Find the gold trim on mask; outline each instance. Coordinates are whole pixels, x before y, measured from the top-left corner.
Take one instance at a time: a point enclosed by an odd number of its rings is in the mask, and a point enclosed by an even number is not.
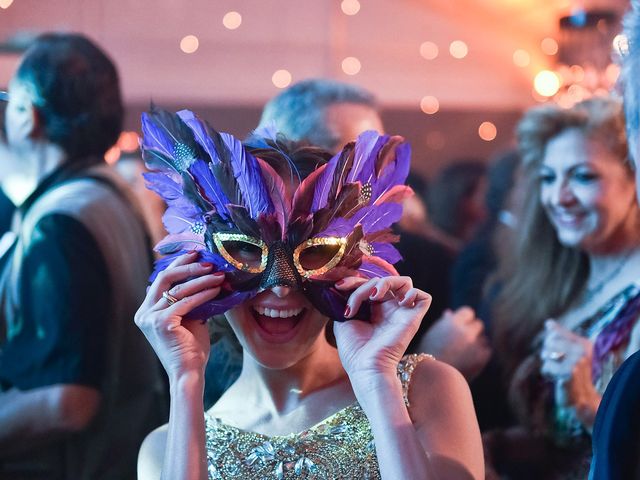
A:
[[[262,240],[242,234],[228,233],[213,233],[212,235],[213,241],[221,256],[236,268],[239,270],[251,273],[260,273],[264,271],[267,265],[268,253],[268,247]],[[248,243],[261,249],[261,264],[257,267],[252,267],[234,258],[226,249],[222,243],[226,241],[232,241]]]
[[[296,268],[302,277],[307,278],[317,275],[322,275],[337,265],[342,258],[346,249],[347,239],[340,237],[320,237],[309,239],[296,247],[293,253],[293,261]],[[339,250],[328,262],[321,267],[316,269],[308,270],[303,267],[300,262],[300,255],[305,249],[324,245],[334,246],[339,245]]]

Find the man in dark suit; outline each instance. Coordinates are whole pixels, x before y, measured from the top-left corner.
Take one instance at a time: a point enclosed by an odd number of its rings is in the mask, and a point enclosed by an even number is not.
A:
[[[593,431],[593,458],[590,475],[591,480],[623,480],[640,479],[640,352],[636,352],[624,362],[608,385],[599,407]],[[623,60],[622,82],[624,89],[624,100],[630,156],[635,167],[638,198],[640,199],[640,35],[640,0],[631,0],[631,8],[625,19],[625,33],[629,45],[621,44],[621,53]]]

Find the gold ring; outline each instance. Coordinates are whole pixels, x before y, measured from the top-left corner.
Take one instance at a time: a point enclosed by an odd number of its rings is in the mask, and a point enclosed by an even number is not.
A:
[[[162,292],[162,296],[165,300],[170,306],[174,304],[180,300],[178,299],[172,295],[167,291]]]
[[[565,352],[557,351],[553,351],[548,354],[548,358],[553,361],[560,361],[565,358],[566,354]]]

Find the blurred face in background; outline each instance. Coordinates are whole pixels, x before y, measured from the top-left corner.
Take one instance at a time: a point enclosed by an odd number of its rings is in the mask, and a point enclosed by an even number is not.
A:
[[[337,103],[328,107],[325,114],[327,127],[339,141],[331,153],[338,153],[348,143],[355,140],[360,133],[369,130],[373,130],[384,134],[384,129],[379,115],[376,110],[366,105],[353,103]]]
[[[550,221],[557,233],[560,243],[569,247],[577,247],[589,252],[609,252],[633,225],[637,224],[638,206],[635,194],[635,181],[624,161],[611,152],[600,141],[586,137],[579,129],[569,129],[551,139],[547,144],[544,157],[538,173],[540,182],[540,199]]]

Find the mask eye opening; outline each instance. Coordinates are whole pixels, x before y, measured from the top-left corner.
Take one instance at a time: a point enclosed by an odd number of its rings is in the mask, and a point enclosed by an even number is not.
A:
[[[320,237],[310,239],[297,246],[293,253],[293,259],[295,267],[303,278],[309,278],[317,275],[321,275],[333,268],[340,262],[346,249],[347,239],[340,237]],[[340,247],[330,260],[320,267],[313,269],[306,269],[301,263],[300,257],[304,250],[319,246],[336,246]]]
[[[237,269],[249,273],[260,273],[265,270],[268,258],[268,246],[260,239],[254,238],[243,234],[229,233],[213,233],[212,238],[215,245],[219,253],[223,258]],[[261,257],[259,266],[252,266],[233,257],[226,248],[223,242],[236,242],[245,243],[259,248],[261,252]]]

